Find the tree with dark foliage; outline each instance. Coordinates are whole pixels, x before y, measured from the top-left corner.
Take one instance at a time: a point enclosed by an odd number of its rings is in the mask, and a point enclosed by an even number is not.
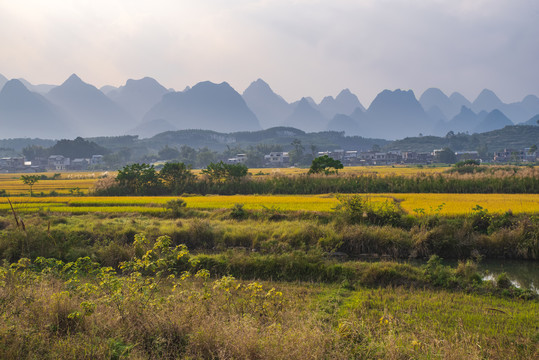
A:
[[[342,169],[343,165],[340,161],[332,158],[327,155],[322,156],[314,159],[308,172],[308,174],[312,174],[323,173],[327,175],[335,173],[338,173],[338,169]]]
[[[248,174],[248,168],[243,164],[226,164],[221,161],[217,163],[210,163],[206,169],[202,170],[202,173],[208,176],[209,180],[213,182],[240,181],[239,180],[244,177]]]
[[[126,166],[118,172],[116,179],[120,188],[128,194],[133,195],[158,195],[161,188],[161,185],[158,174],[153,166],[144,163],[142,164],[134,164]]]
[[[171,162],[165,164],[159,173],[159,178],[165,187],[166,187],[167,191],[177,195],[182,194],[191,182],[195,180],[195,175],[191,171],[191,167],[184,164],[184,163]]]
[[[454,164],[457,160],[457,158],[454,151],[449,148],[446,147],[437,154],[437,159],[436,157],[437,162],[448,164]]]

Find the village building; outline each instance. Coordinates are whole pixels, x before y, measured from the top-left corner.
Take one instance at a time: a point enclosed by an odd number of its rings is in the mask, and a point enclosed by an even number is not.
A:
[[[245,154],[237,154],[236,157],[231,158],[227,159],[226,163],[229,164],[245,164],[247,160],[247,155]]]
[[[69,169],[71,163],[70,158],[66,157],[62,155],[50,155],[48,159],[48,164],[47,168],[50,170],[59,171],[64,171]]]
[[[91,159],[90,160],[90,165],[101,165],[103,162],[104,156],[102,155],[92,155]]]
[[[87,170],[90,164],[90,159],[84,158],[78,158],[71,161],[70,171],[71,170]]]
[[[287,152],[272,152],[269,154],[264,156],[264,162],[266,167],[288,167],[290,164],[290,160],[289,153]]]
[[[495,153],[494,158],[494,162],[533,162],[537,161],[537,151],[531,151],[531,147],[519,150],[511,149],[505,149],[502,151]]]
[[[12,172],[16,172],[23,171],[25,168],[25,161],[24,157],[3,157],[5,158],[0,158],[0,172],[5,172],[3,173]]]

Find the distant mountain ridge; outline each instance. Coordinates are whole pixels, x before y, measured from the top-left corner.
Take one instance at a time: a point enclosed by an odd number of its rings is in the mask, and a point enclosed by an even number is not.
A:
[[[435,125],[428,117],[425,111],[421,105],[417,100],[412,90],[405,91],[398,89],[394,91],[385,90],[378,94],[369,107],[366,112],[366,119],[359,126],[366,129],[367,136],[372,137],[379,137],[384,134],[384,138],[395,139],[407,136],[415,136],[421,133],[426,134],[430,134]]]
[[[183,92],[168,93],[163,96],[161,101],[151,108],[144,117],[143,122],[149,122],[161,119],[165,120],[178,129],[203,129],[219,131],[252,131],[261,129],[260,125],[256,116],[249,108],[241,96],[226,82],[218,84],[207,81],[202,82]]]
[[[42,94],[46,94],[47,93],[52,89],[58,85],[45,84],[41,84],[35,85],[22,78],[17,79],[21,81],[28,90]]]
[[[224,132],[237,131],[251,131],[279,126],[292,126],[309,132],[318,131],[343,131],[348,135],[394,139],[421,134],[445,136],[449,131],[466,133],[482,132],[513,124],[529,123],[530,119],[539,114],[539,98],[533,94],[513,103],[504,103],[492,90],[484,89],[472,102],[456,91],[448,96],[436,88],[429,88],[417,99],[412,90],[385,90],[379,93],[367,109],[362,105],[357,96],[348,89],[344,89],[335,96],[326,96],[318,104],[311,98],[306,96],[297,101],[289,103],[260,78],[252,82],[241,95],[226,83],[217,84],[201,82],[180,92],[174,92],[148,77],[137,80],[130,79],[121,87],[105,86],[100,89],[81,80],[74,74],[59,86],[43,84],[34,85],[23,79],[16,80],[25,86],[30,93],[9,91],[10,101],[5,100],[0,106],[4,126],[11,124],[11,128],[1,132],[0,136],[27,136],[34,128],[21,127],[16,121],[29,125],[43,123],[54,138],[70,135],[79,136],[97,136],[135,134],[148,138],[160,132],[199,128]],[[0,90],[9,80],[0,74]],[[43,106],[43,117],[36,109]]]
[[[116,89],[111,89],[106,95],[121,106],[125,110],[138,122],[142,120],[145,114],[156,104],[162,99],[163,95],[169,92],[169,91],[154,79],[149,77],[146,77],[139,80],[135,80],[131,79],[127,80],[126,84]]]
[[[41,95],[28,90],[21,81],[14,79],[6,82],[0,91],[0,126],[2,138],[33,137],[56,139],[76,134],[70,126],[69,122],[59,108],[58,108]]]
[[[448,120],[458,114],[460,107],[457,103],[452,100],[445,94],[439,89],[435,88],[429,88],[420,96],[419,101],[422,106],[427,113],[433,108],[437,108]]]
[[[291,115],[284,120],[283,125],[300,129],[309,132],[315,132],[324,130],[326,128],[327,120],[312,104],[307,98],[302,98],[296,105]]]
[[[498,110],[513,124],[517,124],[525,122],[533,116],[539,113],[539,98],[534,95],[527,95],[521,102],[509,103],[503,103],[495,93],[488,89],[483,89],[472,103],[459,93],[454,93],[447,98],[439,89],[432,88],[426,90],[419,100],[425,109],[435,106],[442,109],[448,120],[437,125],[434,133],[438,135],[443,135],[442,131],[456,131],[470,132],[483,131],[486,129],[483,125],[477,129],[475,128],[482,119],[467,124],[462,121],[461,111],[463,106],[472,111],[478,116],[483,118],[494,110]],[[454,110],[457,105],[459,110],[455,114]],[[502,122],[498,122],[498,125],[492,126],[500,126]],[[503,123],[508,124],[505,120]],[[491,117],[488,121],[492,121]]]
[[[275,93],[268,84],[261,79],[257,79],[246,88],[242,95],[243,98],[250,109],[254,112],[258,119],[262,128],[270,128],[282,124],[285,119],[290,116],[294,108],[289,104],[280,96]]]
[[[511,121],[507,116],[497,109],[494,109],[485,116],[477,125],[474,132],[479,133],[487,132],[503,128],[507,126],[515,125]]]
[[[332,119],[335,115],[340,114],[345,115],[349,115],[357,108],[362,109],[360,110],[365,111],[365,109],[357,97],[357,96],[351,93],[349,89],[344,89],[334,98],[330,96],[325,97],[318,106],[320,112],[327,118]]]
[[[74,123],[75,129],[84,136],[113,135],[119,135],[124,134],[126,130],[134,126],[134,121],[131,116],[116,103],[110,99],[94,86],[83,82],[77,75],[73,74],[61,85],[50,90],[46,96],[51,101],[65,110]]]
[[[5,84],[5,82],[6,84],[8,80],[5,76],[4,77],[1,73],[0,76],[0,90],[2,89]]]
[[[539,114],[531,118],[527,121],[521,124],[522,125],[528,125],[535,126],[539,126]]]

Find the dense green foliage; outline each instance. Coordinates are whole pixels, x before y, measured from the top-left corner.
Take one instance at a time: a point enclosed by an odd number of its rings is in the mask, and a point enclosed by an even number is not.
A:
[[[165,164],[159,173],[159,177],[163,184],[165,188],[169,189],[173,195],[177,195],[182,194],[186,189],[191,182],[193,182],[195,177],[190,170],[190,167],[185,165],[184,163],[176,163],[170,162]]]
[[[307,174],[316,174],[323,173],[326,175],[333,174],[337,174],[339,169],[343,169],[343,164],[338,160],[333,159],[327,155],[323,155],[323,156],[315,158],[312,162],[311,166]]]
[[[457,160],[457,158],[454,151],[447,147],[438,152],[438,153],[435,159],[435,162],[439,163],[450,164],[454,164]]]
[[[208,180],[212,183],[232,182],[236,182],[247,176],[248,170],[247,166],[243,164],[226,164],[221,161],[217,163],[210,163],[206,168],[202,170],[202,173],[207,176]]]
[[[136,164],[128,165],[118,172],[116,179],[118,183],[118,187],[126,194],[141,195],[157,195],[160,191],[160,183],[158,174],[153,166],[144,163],[142,164]]]

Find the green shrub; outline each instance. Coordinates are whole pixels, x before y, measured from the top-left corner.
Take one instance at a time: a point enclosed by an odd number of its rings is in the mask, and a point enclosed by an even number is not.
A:
[[[356,195],[344,196],[340,195],[336,197],[340,203],[337,208],[347,221],[351,223],[367,223],[381,226],[385,225],[398,226],[401,224],[401,219],[404,214],[404,212],[396,202],[387,200],[382,203],[373,202],[367,197]]]
[[[485,209],[479,205],[477,205],[471,210],[473,211],[472,218],[472,225],[474,230],[481,233],[486,234],[491,223],[491,215],[489,214],[487,209]]]
[[[170,211],[173,217],[178,218],[184,216],[185,213],[186,203],[183,199],[174,199],[176,200],[172,200],[168,201],[165,205],[165,208]]]
[[[450,267],[445,266],[441,263],[442,259],[436,255],[432,255],[429,259],[427,263],[424,267],[424,274],[427,280],[433,285],[442,287],[447,288],[451,287],[454,283],[453,274]]]
[[[244,209],[244,205],[239,203],[235,204],[231,210],[230,216],[234,219],[239,220],[245,219],[246,218],[248,214],[246,210]]]
[[[191,242],[195,248],[212,249],[215,243],[215,234],[211,225],[207,220],[196,218],[191,223],[189,229],[189,233]]]
[[[511,281],[508,276],[505,272],[501,272],[496,279],[496,284],[499,289],[508,289],[512,287],[512,285]]]
[[[479,273],[477,264],[471,260],[468,260],[465,262],[460,261],[455,272],[456,276],[461,279],[465,283],[481,283],[482,281],[481,275]]]

